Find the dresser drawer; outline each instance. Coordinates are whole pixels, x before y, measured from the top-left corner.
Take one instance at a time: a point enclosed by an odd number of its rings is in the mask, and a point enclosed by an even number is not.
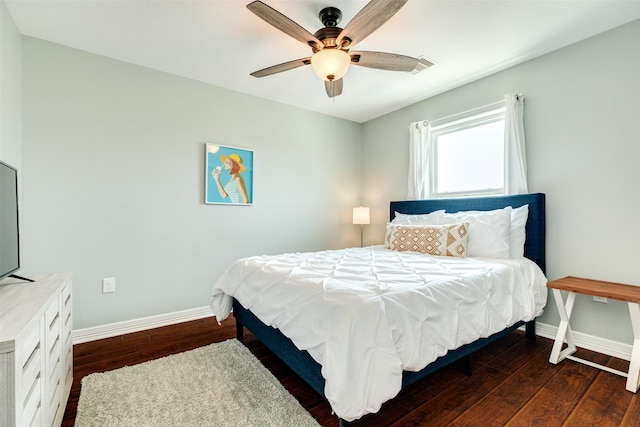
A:
[[[22,366],[21,381],[20,379],[21,384],[22,396],[20,396],[24,402],[27,400],[28,394],[32,392],[35,383],[40,380],[41,374],[42,358],[42,354],[40,345],[37,345]]]
[[[39,419],[41,410],[43,405],[41,399],[42,379],[39,374],[33,381],[30,389],[26,389],[26,394],[21,402],[22,402],[22,417],[24,425],[38,425],[40,424],[33,421]]]
[[[58,403],[59,399],[60,392],[62,387],[61,386],[60,376],[58,375],[51,379],[49,383],[48,393],[47,400],[48,398],[49,407],[53,410]]]
[[[43,380],[42,369],[44,357],[43,351],[42,332],[42,322],[37,320],[31,324],[29,328],[24,332],[22,339],[18,341],[16,351],[16,366],[18,386],[16,392],[16,404],[24,424],[27,425],[38,425],[37,420],[40,416],[42,405],[42,396],[41,392]],[[32,423],[36,420],[36,424]]]
[[[30,357],[36,348],[41,347],[42,334],[40,321],[36,320],[24,333],[21,339],[16,344],[16,352],[17,362],[19,366],[24,367]]]
[[[48,308],[45,315],[46,326],[50,329],[55,323],[60,321],[61,314],[60,305],[60,301],[59,296]]]
[[[62,350],[63,355],[72,352],[72,307],[71,284],[68,284],[64,289],[62,295],[62,341],[63,345]]]

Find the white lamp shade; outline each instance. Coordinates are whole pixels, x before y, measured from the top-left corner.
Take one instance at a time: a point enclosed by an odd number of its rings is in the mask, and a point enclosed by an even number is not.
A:
[[[370,224],[370,207],[363,207],[361,206],[353,208],[353,224]]]
[[[335,48],[326,48],[315,53],[311,59],[311,64],[314,71],[321,79],[328,81],[338,80],[344,76],[348,69],[352,58],[343,50]]]

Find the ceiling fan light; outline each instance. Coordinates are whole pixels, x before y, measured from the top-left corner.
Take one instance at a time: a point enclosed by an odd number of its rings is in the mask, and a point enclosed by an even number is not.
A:
[[[337,80],[343,77],[348,70],[351,58],[346,52],[340,49],[332,48],[326,48],[315,53],[311,59],[311,64],[313,69],[317,76],[324,80],[329,81]]]

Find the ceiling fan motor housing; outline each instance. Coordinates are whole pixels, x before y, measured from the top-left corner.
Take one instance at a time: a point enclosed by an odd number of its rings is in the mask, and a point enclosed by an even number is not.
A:
[[[343,29],[337,26],[342,17],[342,13],[338,8],[332,7],[326,7],[320,11],[319,18],[325,27],[318,30],[313,36],[323,43],[324,48],[341,48],[345,50],[351,40],[346,37],[343,38],[342,46],[336,46],[336,40]],[[321,49],[313,44],[311,44],[314,53]]]
[[[330,48],[337,47],[335,42],[340,33],[341,33],[342,29],[338,27],[324,27],[316,32],[314,35],[316,38],[322,42],[325,48]],[[318,49],[314,46],[311,47],[314,48],[314,53]]]
[[[322,9],[319,13],[319,17],[321,21],[325,27],[336,27],[340,21],[342,17],[342,13],[339,8],[331,7],[327,7]]]

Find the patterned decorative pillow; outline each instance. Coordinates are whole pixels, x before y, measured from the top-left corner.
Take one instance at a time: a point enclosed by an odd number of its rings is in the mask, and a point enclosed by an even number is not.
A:
[[[389,249],[400,251],[409,251],[438,256],[466,257],[469,222],[464,223],[443,225],[425,225],[421,226],[409,225],[402,225],[389,223],[387,226],[388,246]]]

